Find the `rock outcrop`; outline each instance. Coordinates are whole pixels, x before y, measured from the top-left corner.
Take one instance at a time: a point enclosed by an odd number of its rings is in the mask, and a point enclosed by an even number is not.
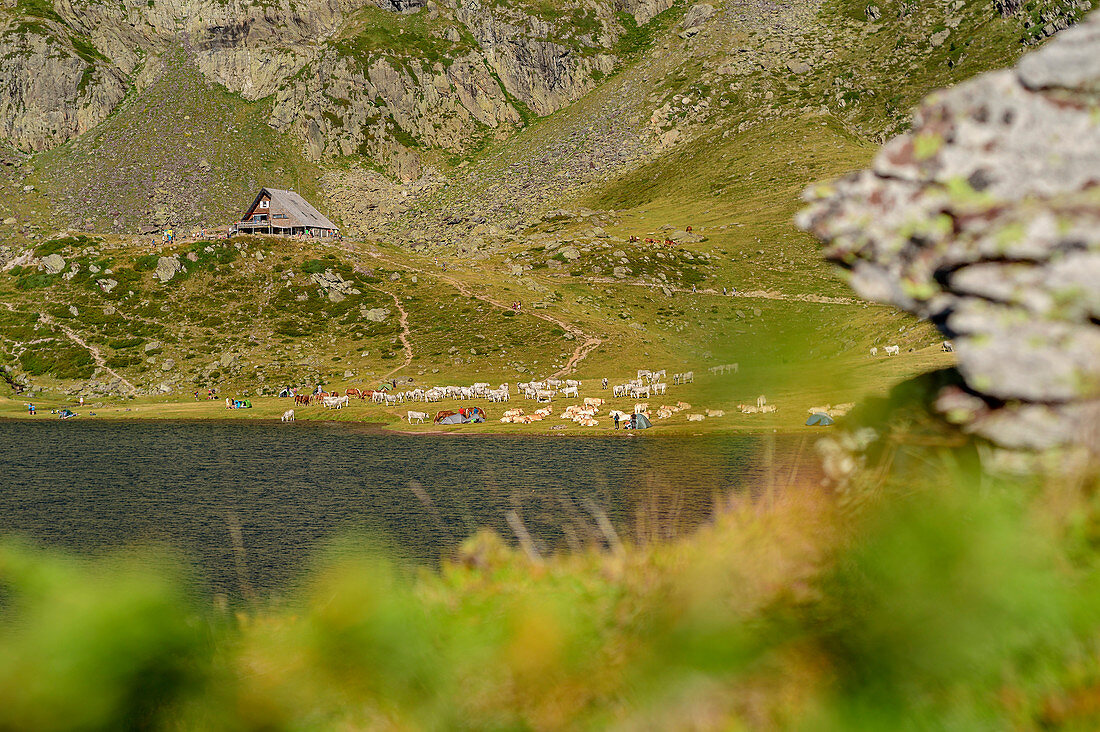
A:
[[[800,214],[798,224],[829,243],[825,256],[848,271],[850,284],[864,298],[894,305],[935,322],[954,343],[967,388],[942,392],[936,406],[951,420],[1006,447],[1039,449],[1081,441],[1100,420],[1100,14],[1058,35],[1041,49],[1024,57],[1014,69],[989,73],[926,99],[916,116],[912,132],[887,142],[870,169],[806,192],[810,207]]]
[[[46,23],[18,23],[0,18],[0,78],[4,91],[0,96],[0,138],[26,152],[49,149],[83,133],[103,120],[126,94],[125,76],[120,70],[83,48],[76,47]]]
[[[489,138],[506,136],[523,123],[522,113],[550,114],[584,95],[619,62],[610,50],[625,30],[616,11],[625,10],[642,24],[671,6],[671,0],[630,0],[619,6],[603,0],[584,10],[548,14],[536,8],[460,0],[438,4],[430,0],[384,0],[365,4],[360,0],[276,0],[259,4],[235,0],[159,0],[155,3],[106,4],[92,0],[55,0],[28,17],[23,6],[0,7],[0,84],[8,91],[0,97],[0,138],[28,152],[59,146],[101,122],[126,95],[129,87],[152,81],[141,70],[158,67],[157,59],[182,45],[190,62],[208,79],[252,101],[274,96],[270,125],[300,138],[313,159],[363,155],[406,181],[419,177],[421,148],[463,153]]]

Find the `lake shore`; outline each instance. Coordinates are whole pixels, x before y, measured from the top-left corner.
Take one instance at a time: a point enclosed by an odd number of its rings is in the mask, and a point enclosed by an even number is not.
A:
[[[347,408],[329,409],[316,405],[294,407],[290,399],[271,397],[251,398],[253,408],[226,410],[223,401],[155,401],[151,400],[87,401],[83,407],[69,399],[50,398],[39,400],[0,399],[0,420],[26,422],[60,419],[53,411],[69,409],[76,413],[75,421],[150,422],[207,422],[266,423],[279,422],[284,410],[295,409],[295,423],[335,425],[363,428],[410,436],[495,435],[583,436],[588,435],[635,434],[633,430],[617,429],[607,414],[608,408],[632,411],[632,403],[604,405],[597,417],[597,427],[582,427],[559,416],[569,401],[554,405],[554,413],[547,419],[527,425],[498,422],[505,409],[520,407],[531,413],[537,405],[518,400],[506,405],[485,403],[481,400],[400,405],[405,409],[385,408],[366,401],[353,400]],[[688,423],[685,415],[696,410],[681,412],[666,420],[653,420],[653,427],[645,431],[647,435],[690,436],[723,434],[788,433],[804,432],[809,429],[802,424],[805,418],[780,410],[774,413],[750,415],[725,409],[722,416]],[[430,423],[409,425],[405,420],[406,411],[439,412],[477,405],[489,415],[485,423],[443,427]],[[29,415],[26,405],[33,400],[37,414]]]

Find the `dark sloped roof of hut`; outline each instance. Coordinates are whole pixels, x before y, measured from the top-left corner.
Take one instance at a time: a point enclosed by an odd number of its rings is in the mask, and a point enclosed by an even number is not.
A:
[[[282,211],[295,218],[301,226],[336,230],[338,227],[295,191],[285,190],[265,187],[261,189],[248,210],[250,212],[254,209],[265,192],[269,195],[272,208]]]

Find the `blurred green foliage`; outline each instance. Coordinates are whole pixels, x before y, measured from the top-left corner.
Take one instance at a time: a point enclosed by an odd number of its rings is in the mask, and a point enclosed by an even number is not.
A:
[[[845,504],[831,491],[795,485],[725,506],[711,525],[677,542],[585,552],[552,558],[529,557],[489,532],[474,535],[439,571],[410,568],[359,542],[342,542],[320,559],[287,605],[208,610],[189,590],[178,563],[150,550],[115,558],[77,561],[8,543],[0,556],[0,729],[38,730],[69,729],[567,729],[617,726],[663,729],[925,730],[1095,729],[1100,721],[1100,598],[1095,547],[1100,506],[1095,476],[1008,481],[960,467],[952,451],[927,450],[925,470],[882,475],[867,468],[847,490],[867,492],[867,500]]]

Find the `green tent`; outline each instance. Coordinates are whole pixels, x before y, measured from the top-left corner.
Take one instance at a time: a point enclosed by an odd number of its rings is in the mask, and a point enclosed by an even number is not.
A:
[[[808,419],[805,424],[807,426],[829,426],[834,424],[834,421],[832,417],[822,412],[814,412]]]

